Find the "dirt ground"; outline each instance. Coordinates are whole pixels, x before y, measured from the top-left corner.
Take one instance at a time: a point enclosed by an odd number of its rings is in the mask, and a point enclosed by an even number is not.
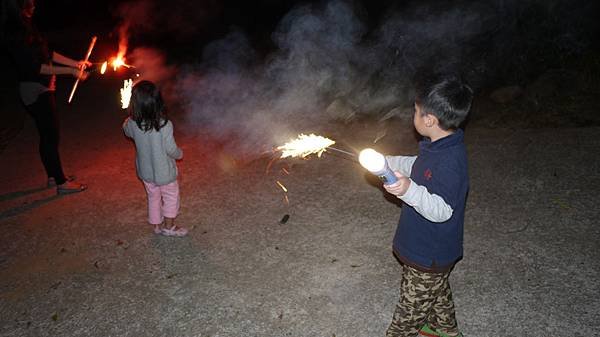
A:
[[[37,154],[37,136],[32,121],[8,95],[2,101],[2,113],[22,116],[22,128],[3,144],[0,186],[0,336],[216,336],[382,337],[397,301],[400,267],[391,254],[391,243],[401,206],[382,192],[377,182],[358,165],[342,155],[327,153],[320,159],[277,161],[269,167],[269,157],[241,162],[220,150],[216,142],[201,134],[175,133],[186,159],[179,163],[182,207],[178,222],[190,228],[190,236],[180,239],[155,236],[145,221],[146,202],[143,187],[134,174],[134,148],[123,136],[119,127],[124,115],[111,100],[98,100],[93,82],[82,85],[71,107],[61,103],[62,125],[62,155],[65,169],[89,185],[88,192],[61,197],[45,187],[45,176]],[[600,329],[600,227],[598,221],[600,178],[600,127],[492,127],[474,119],[465,132],[470,162],[471,189],[466,212],[464,257],[451,276],[459,324],[466,337],[536,336],[598,336]],[[375,122],[359,121],[349,124],[330,124],[328,134],[346,149],[370,146],[380,130]],[[414,154],[417,146],[410,123],[393,119],[378,147],[388,153]],[[288,188],[286,204],[277,180]]]

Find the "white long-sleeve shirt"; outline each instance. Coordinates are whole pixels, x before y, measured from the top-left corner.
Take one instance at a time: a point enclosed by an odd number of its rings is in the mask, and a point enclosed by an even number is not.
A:
[[[443,198],[438,195],[430,193],[426,187],[417,184],[409,178],[410,182],[409,188],[404,195],[398,197],[405,203],[415,208],[417,212],[427,219],[433,222],[443,222],[449,220],[453,213],[452,207],[445,202]],[[412,171],[412,167],[417,157],[418,156],[385,156],[389,166],[393,171],[397,171],[406,177],[410,177]]]

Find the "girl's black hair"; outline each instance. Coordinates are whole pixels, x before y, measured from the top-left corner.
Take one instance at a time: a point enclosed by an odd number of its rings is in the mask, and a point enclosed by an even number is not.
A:
[[[147,80],[143,80],[133,86],[130,102],[128,109],[129,115],[136,123],[139,128],[146,132],[154,129],[158,132],[168,121],[166,114],[166,109],[160,91],[155,84]]]

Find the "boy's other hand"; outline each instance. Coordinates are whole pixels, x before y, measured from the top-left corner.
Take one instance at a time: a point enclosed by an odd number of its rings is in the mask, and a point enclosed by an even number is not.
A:
[[[394,172],[395,175],[398,179],[398,181],[394,183],[389,185],[385,185],[385,183],[383,186],[387,192],[396,196],[399,197],[403,196],[405,194],[409,187],[411,182],[409,178],[404,176],[398,172]]]

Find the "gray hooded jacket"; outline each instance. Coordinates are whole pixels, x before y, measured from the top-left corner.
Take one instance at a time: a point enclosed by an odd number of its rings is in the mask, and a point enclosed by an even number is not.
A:
[[[154,129],[145,132],[139,128],[135,122],[128,117],[123,124],[123,128],[125,135],[133,139],[135,143],[136,151],[136,165],[138,177],[144,181],[160,185],[165,185],[175,181],[177,177],[177,167],[175,161],[181,159],[183,155],[182,151],[175,142],[173,135],[173,126],[170,120],[158,131]]]

